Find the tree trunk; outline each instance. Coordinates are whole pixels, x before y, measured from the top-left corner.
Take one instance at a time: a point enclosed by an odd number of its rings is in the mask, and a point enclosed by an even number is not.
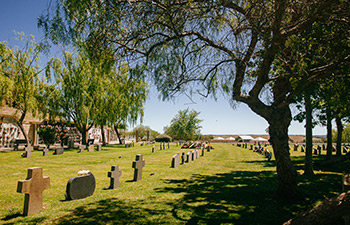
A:
[[[117,135],[119,142],[119,144],[122,144],[122,141],[119,133],[118,130],[117,126],[114,126],[115,131]]]
[[[343,125],[341,121],[341,117],[339,116],[338,116],[334,119],[336,119],[337,131],[337,135],[336,152],[336,156],[341,156],[342,154],[341,149],[342,139]]]
[[[315,207],[308,211],[299,215],[293,219],[292,219],[287,222],[283,225],[305,225],[303,224],[312,225],[321,225],[338,224],[342,222],[340,217],[349,215],[350,209],[350,191],[341,194],[333,198],[324,200],[323,202],[315,206]]]
[[[305,92],[305,101],[306,121],[306,142],[305,161],[304,173],[303,175],[309,176],[314,175],[312,157],[312,150],[313,145],[312,140],[312,108],[310,95],[306,90]]]
[[[326,160],[327,160],[331,159],[332,155],[332,126],[331,121],[332,123],[332,118],[331,113],[329,108],[327,106],[326,118],[327,116],[327,149]]]
[[[21,131],[27,144],[28,145],[29,145],[29,141],[28,136],[25,131],[23,125],[19,120],[17,123],[17,124]]]
[[[290,158],[289,147],[289,143],[288,128],[292,119],[291,116],[290,108],[287,106],[282,108],[277,108],[273,110],[270,116],[268,121],[270,126],[269,127],[270,141],[272,145],[276,161],[276,165],[278,180],[278,191],[281,196],[285,198],[294,197],[298,194],[297,185],[297,173]]]
[[[84,145],[88,144],[87,143],[87,137],[86,133],[87,135],[87,130],[86,125],[81,125],[83,126],[77,126],[77,127],[80,132],[82,136],[81,144]]]
[[[102,142],[103,147],[104,146],[106,146],[106,140],[105,139],[104,128],[102,124],[100,127],[101,130]]]

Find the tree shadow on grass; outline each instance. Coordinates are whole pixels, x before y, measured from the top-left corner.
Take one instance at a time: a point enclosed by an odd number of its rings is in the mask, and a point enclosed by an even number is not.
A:
[[[71,211],[70,211],[68,215],[61,217],[54,221],[54,224],[61,224],[65,225],[74,224],[152,224],[150,218],[154,215],[160,215],[164,212],[161,210],[157,210],[147,209],[142,207],[143,201],[128,202],[120,200],[116,198],[111,198],[88,204],[82,207],[78,207]]]
[[[234,171],[230,173],[216,174],[215,176],[195,175],[189,180],[164,180],[170,185],[165,188],[155,189],[159,192],[181,193],[184,194],[183,199],[175,202],[169,203],[173,208],[173,216],[187,224],[223,224],[227,223],[240,224],[281,224],[286,221],[302,212],[312,208],[317,201],[322,201],[325,197],[334,195],[334,191],[339,191],[339,176],[330,174],[331,175],[316,176],[312,178],[302,178],[300,181],[300,189],[302,190],[304,198],[289,200],[280,199],[275,193],[277,185],[277,178],[274,172],[269,171],[259,172],[252,172],[244,171],[236,172]]]

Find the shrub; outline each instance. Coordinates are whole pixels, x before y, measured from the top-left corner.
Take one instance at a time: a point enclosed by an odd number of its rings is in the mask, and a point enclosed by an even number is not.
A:
[[[156,142],[170,142],[171,141],[171,137],[165,134],[161,134],[163,135],[158,135],[155,139]]]

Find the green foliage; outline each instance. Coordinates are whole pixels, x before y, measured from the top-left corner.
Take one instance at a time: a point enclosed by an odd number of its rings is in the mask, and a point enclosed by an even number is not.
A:
[[[17,33],[17,38],[23,46],[17,46],[11,49],[6,42],[1,42],[0,45],[0,100],[4,100],[7,105],[16,109],[19,114],[15,119],[25,137],[28,141],[27,134],[23,130],[23,126],[22,124],[25,117],[29,112],[35,115],[40,111],[41,107],[39,100],[41,91],[40,88],[42,81],[40,75],[42,71],[39,65],[40,55],[47,47],[45,44],[35,42],[34,36],[26,36],[22,33]]]
[[[37,132],[40,137],[48,147],[53,144],[57,141],[57,133],[56,129],[49,126],[43,126],[38,129],[38,132]]]
[[[172,140],[171,137],[165,134],[160,134],[162,135],[158,135],[155,139],[156,142],[170,142]]]
[[[350,143],[350,125],[349,123],[344,125],[344,128],[342,132],[342,136],[341,143]],[[335,143],[337,141],[337,137],[338,131],[336,129],[333,129],[332,132],[332,138],[333,140],[331,141]]]
[[[195,136],[200,134],[200,128],[201,128],[200,124],[202,120],[198,118],[198,117],[200,113],[194,110],[184,109],[186,110],[179,110],[177,115],[172,119],[169,127],[165,127],[164,129],[166,134],[170,136],[175,140],[194,140]]]
[[[142,140],[146,140],[147,138],[147,132],[149,132],[150,136],[149,135],[150,140],[153,140],[160,134],[156,131],[152,130],[149,126],[139,125],[133,129],[132,134],[135,138],[136,136],[136,132],[138,132],[138,138]]]

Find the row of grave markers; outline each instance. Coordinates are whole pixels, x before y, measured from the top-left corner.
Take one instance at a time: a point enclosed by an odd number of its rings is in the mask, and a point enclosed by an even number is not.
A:
[[[44,190],[50,187],[50,177],[46,176],[43,176],[43,169],[39,167],[32,167],[28,168],[27,175],[27,179],[18,181],[17,190],[18,193],[25,193],[23,215],[26,216],[42,211],[42,198]],[[72,200],[85,198],[92,195],[95,190],[96,183],[94,175],[89,171],[80,171],[76,177],[71,177],[68,181],[66,188],[65,196],[66,200]],[[117,165],[113,165],[107,175],[110,179],[110,184],[109,189],[115,189],[119,187],[119,178],[122,174],[122,172]],[[142,179],[142,169],[145,165],[145,161],[141,154],[137,154],[136,159],[132,164],[132,168],[134,168],[134,174],[133,181],[137,181]]]
[[[181,163],[182,165],[186,163],[190,163],[190,162],[194,161],[200,157],[199,154],[199,149],[198,149],[191,151],[186,154],[184,153],[186,152],[182,152],[181,157]],[[171,167],[174,168],[178,167],[180,164],[180,154],[178,153],[172,157]],[[201,152],[202,150],[201,156],[204,156],[205,154],[205,150],[206,148],[209,153],[211,148],[209,145],[205,148],[206,147],[202,147]]]
[[[102,145],[100,144],[96,145],[90,145],[87,148],[86,145],[79,145],[79,148],[78,153],[82,153],[86,148],[88,151],[89,152],[94,152],[95,148],[95,146],[97,151],[101,151],[102,149]],[[33,150],[33,146],[30,145],[26,147],[25,146],[24,153],[21,154],[22,157],[27,157],[25,158],[31,157],[31,154]],[[59,147],[55,149],[54,150],[54,155],[59,155],[64,153],[64,151],[63,147]],[[43,156],[47,156],[49,151],[47,147],[45,146],[42,151],[43,151]]]

